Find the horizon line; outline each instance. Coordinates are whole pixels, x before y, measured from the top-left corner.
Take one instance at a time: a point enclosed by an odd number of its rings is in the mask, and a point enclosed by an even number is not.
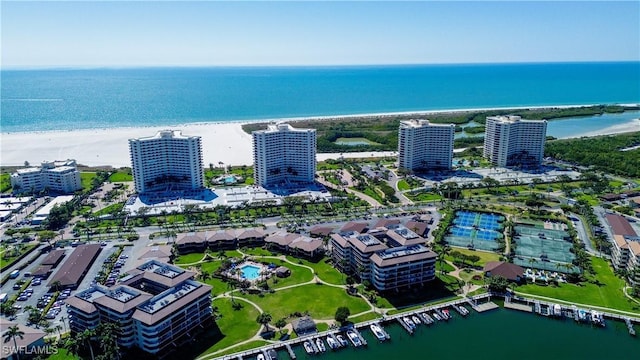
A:
[[[561,61],[544,61],[500,62],[444,62],[422,63],[384,63],[362,64],[267,64],[245,65],[225,65],[221,64],[217,65],[186,65],[176,64],[154,65],[49,65],[16,65],[0,66],[0,71],[46,70],[86,70],[109,69],[144,69],[177,68],[187,69],[222,68],[337,68],[360,67],[387,67],[432,66],[472,66],[495,65],[532,65],[555,64],[595,64],[618,63],[640,63],[640,59],[633,60],[583,60]]]

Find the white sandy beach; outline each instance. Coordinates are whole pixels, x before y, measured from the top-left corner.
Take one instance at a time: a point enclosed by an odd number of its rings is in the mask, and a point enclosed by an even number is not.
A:
[[[251,165],[253,161],[252,156],[252,137],[241,129],[243,122],[231,122],[229,123],[203,123],[174,126],[142,127],[80,130],[13,133],[1,133],[0,164],[4,166],[22,166],[26,160],[35,165],[44,160],[76,159],[79,164],[91,166],[101,166],[110,165],[116,167],[130,166],[128,147],[128,139],[133,138],[151,136],[161,129],[179,129],[186,135],[198,135],[202,137],[204,162],[205,166],[222,162],[227,165]],[[577,135],[578,137],[640,131],[640,118],[631,122],[603,129],[597,132]],[[365,152],[363,153],[342,153],[344,157],[394,156],[396,152]],[[318,154],[318,161],[333,158],[339,158],[342,154]],[[443,111],[427,111],[411,113],[421,115]],[[356,116],[331,116],[324,119],[348,118]],[[469,109],[449,110],[453,112],[465,111]],[[291,122],[304,119],[286,119]],[[377,114],[382,116],[391,114]]]

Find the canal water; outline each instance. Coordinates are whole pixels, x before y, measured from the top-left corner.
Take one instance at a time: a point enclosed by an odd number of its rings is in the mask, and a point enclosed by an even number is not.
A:
[[[623,322],[608,320],[605,328],[576,323],[573,319],[560,319],[548,318],[533,314],[499,308],[482,314],[473,312],[465,318],[451,311],[453,319],[448,322],[437,322],[430,326],[420,325],[412,337],[394,321],[384,326],[392,339],[383,343],[379,343],[368,328],[361,331],[369,343],[367,347],[355,348],[351,346],[333,353],[327,347],[327,353],[310,356],[305,353],[300,344],[293,347],[298,359],[321,358],[333,360],[432,359],[492,359],[581,359],[638,359],[640,352],[640,338],[630,336]],[[289,359],[289,355],[284,351],[279,351],[278,359]],[[636,325],[636,331],[640,331],[640,326]]]

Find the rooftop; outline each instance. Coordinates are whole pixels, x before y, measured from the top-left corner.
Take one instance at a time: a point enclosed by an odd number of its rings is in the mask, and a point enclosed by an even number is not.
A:
[[[617,235],[638,236],[634,230],[631,225],[626,218],[620,215],[616,214],[607,214],[606,217],[607,221],[611,227],[614,234]]]
[[[417,128],[429,126],[432,127],[455,127],[455,124],[450,124],[432,123],[427,119],[412,119],[408,120],[402,121],[401,120],[400,125],[402,128]]]
[[[72,286],[76,286],[101,249],[100,244],[79,245],[69,256],[60,269],[55,274],[49,282],[47,286],[52,286],[52,284],[59,281],[61,287]]]
[[[431,250],[421,245],[412,245],[410,246],[403,246],[379,251],[372,255],[371,260],[373,263],[381,267],[390,266],[402,263],[425,260],[429,260],[437,258],[437,254]]]
[[[509,123],[526,122],[530,122],[539,123],[546,122],[546,120],[531,120],[523,119],[519,116],[513,115],[501,115],[497,116],[491,116],[487,117],[487,120],[493,120],[502,123]]]
[[[144,141],[149,141],[161,139],[188,139],[199,138],[199,136],[191,136],[183,135],[181,130],[172,130],[166,129],[168,130],[164,130],[158,131],[155,135],[151,136],[134,139],[131,140]]]

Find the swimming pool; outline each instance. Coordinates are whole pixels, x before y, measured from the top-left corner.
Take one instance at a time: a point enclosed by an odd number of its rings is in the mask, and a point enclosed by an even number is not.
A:
[[[225,177],[224,182],[226,184],[232,184],[236,182],[236,178],[233,176],[227,176],[229,177]]]
[[[257,266],[246,264],[248,265],[244,265],[240,268],[242,275],[242,277],[250,281],[252,281],[256,279],[260,276],[260,272],[261,268]]]

